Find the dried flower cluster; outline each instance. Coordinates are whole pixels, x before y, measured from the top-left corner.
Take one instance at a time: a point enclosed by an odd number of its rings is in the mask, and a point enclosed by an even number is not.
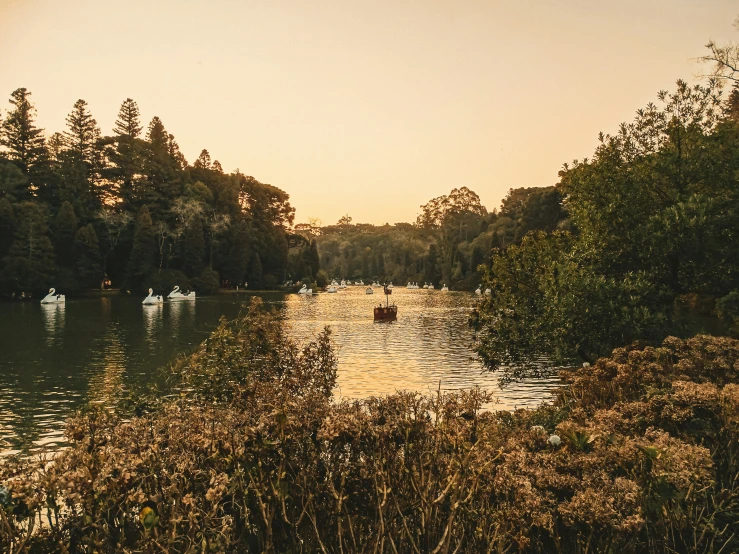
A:
[[[337,368],[327,332],[301,349],[284,337],[280,324],[255,305],[235,323],[223,323],[195,354],[171,371],[178,394],[162,401],[142,400],[130,414],[91,409],[68,422],[69,447],[50,460],[12,460],[0,465],[0,552],[409,552],[739,552],[739,341],[701,336],[689,340],[667,339],[661,348],[618,349],[613,356],[565,375],[569,382],[553,405],[510,413],[481,411],[489,396],[479,391],[431,396],[405,393],[358,402],[333,402],[331,395]]]

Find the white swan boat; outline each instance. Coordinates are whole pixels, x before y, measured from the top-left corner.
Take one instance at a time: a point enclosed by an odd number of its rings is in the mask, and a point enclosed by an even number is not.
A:
[[[432,282],[431,284],[429,284],[427,288],[430,290],[435,290],[435,288]],[[424,288],[426,288],[425,286]]]
[[[347,285],[345,280],[342,280],[339,286],[339,288],[343,289],[347,288]]]
[[[327,293],[336,293],[338,292],[338,288],[336,286],[330,285],[326,290]]]
[[[484,294],[490,296],[491,294],[491,290],[490,288],[486,288],[484,292]]]
[[[369,295],[373,294],[373,290],[372,287],[367,287],[365,291],[365,294]]]
[[[481,285],[475,290],[475,294],[477,295],[481,295],[482,294]]]
[[[388,289],[392,290],[394,287],[391,281],[387,286]]]
[[[382,286],[378,283],[380,282],[374,281],[371,286],[374,287],[379,287]]]
[[[60,294],[56,294],[55,288],[49,288],[49,294],[41,300],[41,304],[48,304],[65,303],[65,295]]]
[[[425,283],[423,287],[423,289],[428,289],[429,287],[428,283]]]
[[[441,289],[442,292],[446,292],[450,290],[448,288],[445,283]]]
[[[301,288],[298,292],[298,294],[303,295],[312,295],[312,289],[308,289],[306,284],[303,284]]]
[[[191,291],[184,295],[180,290],[177,284],[167,297],[169,301],[170,300],[194,300],[196,296],[195,291]]]
[[[153,289],[149,287],[148,291],[148,295],[142,302],[143,305],[152,305],[159,304],[163,302],[163,297],[160,295],[153,296]]]

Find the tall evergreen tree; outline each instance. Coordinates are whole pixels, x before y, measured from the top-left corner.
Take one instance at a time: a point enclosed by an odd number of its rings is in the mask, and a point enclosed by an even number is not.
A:
[[[13,107],[8,113],[0,129],[0,144],[7,149],[7,157],[12,161],[27,175],[32,173],[34,166],[42,162],[46,156],[46,149],[42,129],[36,127],[35,123],[36,111],[29,99],[31,93],[25,88],[19,88],[12,93],[9,102]]]
[[[170,157],[174,160],[179,170],[184,170],[187,166],[187,162],[184,156],[180,150],[178,143],[175,139],[174,135],[170,134],[168,136],[168,149]]]
[[[158,249],[156,232],[147,206],[142,206],[136,220],[134,235],[128,266],[128,286],[135,290],[143,290],[147,288],[145,281],[151,277],[158,264]]]
[[[80,228],[76,235],[74,244],[76,268],[79,282],[82,287],[87,288],[91,288],[99,286],[103,276],[102,263],[98,238],[94,228],[91,224],[89,224]]]
[[[119,111],[118,117],[115,123],[113,131],[116,135],[124,136],[130,139],[135,139],[139,137],[143,128],[140,122],[140,113],[136,102],[132,98],[127,98],[122,104]]]
[[[165,151],[168,153],[169,147],[169,137],[160,118],[155,115],[149,124],[146,138],[151,144],[154,149]]]
[[[211,169],[211,158],[207,149],[203,149],[194,164],[194,167],[200,169]]]
[[[94,165],[96,144],[100,136],[100,131],[95,120],[89,112],[87,103],[84,99],[80,99],[75,102],[72,112],[67,116],[66,120],[68,129],[64,133],[66,143],[69,149],[77,153],[86,164],[90,167]]]

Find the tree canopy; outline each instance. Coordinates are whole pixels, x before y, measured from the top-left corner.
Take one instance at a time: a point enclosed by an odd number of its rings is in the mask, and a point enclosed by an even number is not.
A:
[[[67,129],[48,138],[35,122],[36,113],[29,90],[20,87],[11,94],[10,107],[1,119],[0,134],[0,295],[64,287],[66,292],[98,286],[107,278],[115,286],[142,292],[150,287],[164,289],[174,283],[203,290],[245,283],[251,270],[263,286],[272,287],[286,279],[288,249],[286,236],[295,214],[285,191],[238,172],[228,173],[204,150],[193,165],[188,164],[175,139],[158,116],[144,128],[136,102],[128,97],[122,104],[111,135],[103,136],[85,100],[77,99],[67,117]]]

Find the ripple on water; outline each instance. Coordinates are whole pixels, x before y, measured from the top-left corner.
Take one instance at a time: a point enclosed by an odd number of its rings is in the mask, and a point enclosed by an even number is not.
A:
[[[56,448],[63,443],[64,420],[88,400],[112,406],[124,390],[147,386],[158,369],[196,347],[224,316],[234,318],[249,295],[203,297],[194,302],[169,303],[144,308],[137,297],[110,297],[68,301],[63,309],[45,309],[33,303],[0,304],[0,452],[7,454],[21,449]],[[363,287],[352,287],[335,294],[320,294],[309,297],[274,293],[260,296],[281,312],[297,341],[313,339],[325,326],[330,326],[338,358],[337,399],[355,399],[407,390],[430,393],[479,387],[493,392],[499,402],[493,408],[531,407],[549,398],[558,381],[554,378],[525,380],[500,387],[497,375],[484,371],[470,348],[473,337],[466,321],[476,297],[466,293],[395,289],[391,298],[400,307],[397,323],[375,323],[372,318],[373,307],[385,299],[382,294],[366,295]]]

